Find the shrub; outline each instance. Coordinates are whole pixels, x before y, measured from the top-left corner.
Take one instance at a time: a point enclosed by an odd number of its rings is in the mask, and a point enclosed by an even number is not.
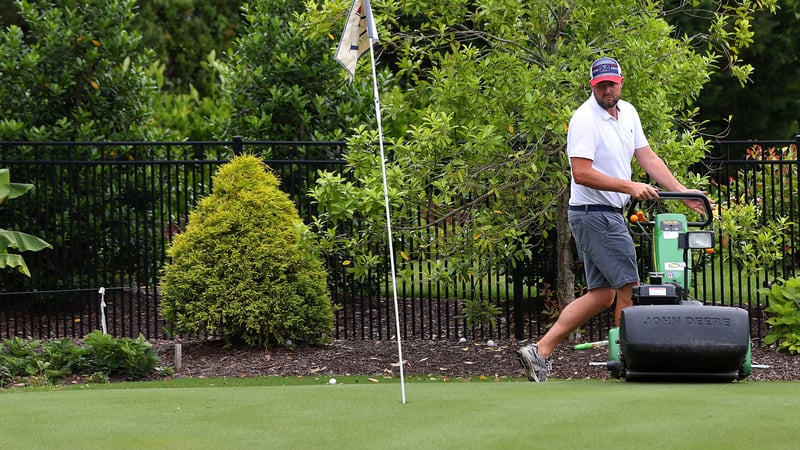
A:
[[[25,1],[16,1],[14,6],[24,24],[5,27],[0,31],[0,60],[3,82],[0,86],[0,104],[4,110],[0,122],[0,139],[24,141],[56,140],[71,141],[160,139],[163,131],[161,124],[151,121],[151,105],[156,95],[155,85],[145,72],[145,67],[156,58],[152,50],[142,48],[140,34],[132,27],[136,14],[136,2],[132,0],[60,0],[56,2]]]
[[[328,343],[333,322],[333,311],[326,285],[327,274],[294,205],[288,197],[278,189],[278,180],[256,156],[246,155],[237,157],[221,167],[213,179],[214,190],[190,214],[186,231],[176,237],[168,252],[169,259],[162,277],[162,313],[170,330],[177,334],[206,333],[223,337],[228,345],[238,339],[252,346],[284,345],[289,341],[316,344]]]
[[[37,369],[37,350],[41,343],[36,340],[30,341],[26,341],[18,337],[10,339],[4,339],[0,356],[0,366],[4,375],[5,383],[19,376],[25,376],[34,373]]]
[[[719,217],[719,231],[721,236],[723,256],[726,260],[733,260],[742,273],[742,277],[746,278],[758,273],[763,270],[768,273],[773,268],[775,264],[783,259],[786,246],[790,244],[790,234],[792,223],[785,217],[775,217],[769,218],[764,215],[763,207],[754,201],[749,201],[743,197],[739,199],[731,199],[721,206]]]
[[[765,311],[772,314],[766,322],[774,327],[763,340],[764,345],[776,343],[778,351],[785,350],[793,354],[800,353],[800,278],[794,278],[776,283],[770,288],[761,288],[759,292],[766,295],[769,301]]]
[[[84,347],[74,344],[69,338],[64,338],[58,341],[42,342],[40,356],[49,363],[50,376],[56,378],[61,378],[76,373],[81,373],[87,365],[87,351]]]
[[[101,373],[107,376],[123,375],[130,379],[142,378],[152,373],[159,361],[155,351],[151,344],[145,340],[144,336],[140,335],[137,339],[123,338],[118,339],[106,334],[102,334],[98,329],[86,336],[85,342],[90,363],[90,370],[94,373]]]
[[[72,374],[91,375],[89,379],[95,381],[108,381],[110,376],[121,375],[133,380],[145,377],[152,374],[159,360],[154,348],[140,335],[137,339],[125,338],[116,338],[96,330],[88,335],[82,346],[66,338],[56,341],[41,342],[37,340],[24,340],[18,337],[3,340],[0,349],[0,388],[21,380],[28,385],[49,384]]]

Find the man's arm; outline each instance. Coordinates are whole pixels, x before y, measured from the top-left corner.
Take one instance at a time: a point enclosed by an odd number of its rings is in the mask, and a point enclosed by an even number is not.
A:
[[[646,146],[635,150],[634,156],[639,164],[652,179],[661,186],[664,190],[672,192],[687,192],[687,191],[705,194],[704,192],[693,190],[689,190],[678,181],[660,157],[654,152],[650,146]],[[705,212],[702,202],[698,200],[688,199],[683,201],[687,206],[701,213]]]
[[[674,176],[660,157],[654,152],[650,146],[646,146],[635,150],[634,154],[637,161],[647,174],[666,191],[677,192],[683,192],[687,190]]]

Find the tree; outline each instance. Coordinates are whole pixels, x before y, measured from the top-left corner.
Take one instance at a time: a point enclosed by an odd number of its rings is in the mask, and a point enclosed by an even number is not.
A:
[[[389,135],[393,156],[388,172],[394,224],[398,241],[418,243],[401,255],[403,259],[432,261],[436,279],[455,281],[486,273],[488,269],[530,258],[534,245],[555,232],[559,234],[559,293],[562,304],[571,301],[573,293],[571,250],[566,217],[568,171],[565,150],[567,125],[573,110],[589,96],[588,75],[590,62],[603,54],[618,57],[626,75],[625,96],[637,106],[650,142],[676,173],[704,156],[707,148],[693,119],[698,111],[692,105],[713,72],[724,68],[744,82],[753,69],[739,59],[736,50],[750,43],[750,20],[755,9],[774,9],[775,2],[719,3],[706,35],[691,38],[678,35],[663,18],[662,2],[561,0],[523,2],[512,0],[421,2],[373,2],[383,51],[387,52],[403,95],[392,95],[384,106],[386,110],[412,109],[418,118],[401,134]],[[376,206],[381,178],[374,148],[375,132],[365,128],[350,139],[350,180],[327,173],[313,192],[321,210],[316,226],[329,241],[324,247],[346,254],[348,261],[382,263],[366,256],[385,235],[385,222]],[[356,224],[360,234],[343,238],[337,232],[345,223]],[[703,187],[703,177],[684,175],[682,181],[689,187]],[[310,5],[310,11],[328,11],[331,1]],[[450,227],[447,233],[429,231],[444,224]]]
[[[221,92],[221,83],[227,71],[224,57],[233,44],[243,20],[240,9],[241,0],[139,0],[134,25],[142,33],[142,45],[153,50],[158,59],[149,66],[148,75],[155,78],[159,94],[153,104],[153,120],[169,129],[168,140],[206,141],[215,139],[215,130],[209,124],[215,120],[225,121],[230,113]]]
[[[44,2],[20,0],[14,2],[24,26],[11,25],[0,31],[0,72],[4,81],[0,87],[0,141],[98,141],[159,140],[165,135],[162,126],[152,120],[152,106],[157,87],[145,70],[154,58],[153,53],[141,47],[141,38],[132,28],[135,0],[59,0]],[[72,263],[67,271],[42,273],[40,285],[53,289],[97,275],[98,254],[125,256],[111,259],[119,271],[132,267],[136,258],[156,249],[141,242],[147,239],[164,239],[163,235],[148,220],[111,222],[107,208],[118,207],[140,212],[144,218],[153,203],[145,201],[122,179],[113,179],[95,196],[114,198],[115,207],[105,201],[83,202],[80,198],[88,183],[107,169],[102,166],[62,167],[44,164],[20,166],[16,175],[26,180],[34,176],[55,182],[39,184],[34,200],[35,206],[22,212],[32,224],[58,222],[61,231],[54,251],[55,257],[68,254]],[[116,147],[112,149],[99,145],[83,145],[79,156],[65,154],[62,147],[45,145],[34,147],[11,145],[6,148],[5,157],[11,159],[62,159],[69,158],[134,160],[148,150],[141,147]],[[20,289],[26,280],[4,279],[1,284],[8,290]],[[147,167],[138,166],[131,169],[143,177],[153,176]],[[129,239],[133,234],[142,238]]]
[[[152,98],[155,94],[155,84],[144,71],[153,56],[152,52],[140,47],[140,36],[131,30],[134,16],[134,0],[60,0],[53,2],[36,2],[17,0],[19,18],[25,21],[25,28],[13,24],[0,32],[0,72],[4,81],[0,89],[0,140],[66,140],[85,141],[98,139],[119,140],[141,139],[156,140],[162,136],[159,126],[150,120]]]
[[[780,9],[774,14],[764,11],[754,14],[752,25],[755,42],[741,50],[741,58],[753,65],[755,69],[751,76],[752,82],[744,85],[722,73],[712,74],[710,82],[706,84],[698,98],[699,118],[708,121],[707,128],[709,134],[724,139],[791,139],[800,133],[800,58],[797,52],[788,50],[800,46],[800,15],[798,11],[800,4],[797,0],[779,0]],[[674,16],[677,27],[686,32],[703,27],[705,23],[699,16]]]
[[[231,117],[216,121],[217,136],[242,135],[253,139],[270,140],[342,140],[350,128],[368,115],[371,106],[370,83],[366,80],[351,86],[346,86],[339,67],[332,58],[331,39],[323,35],[316,39],[309,39],[306,29],[294,17],[302,8],[302,3],[277,0],[258,0],[242,6],[245,22],[241,36],[235,40],[233,50],[228,54],[229,70],[223,81],[223,95],[232,109]],[[318,156],[339,157],[339,154]]]
[[[164,68],[164,91],[186,93],[195,88],[201,97],[213,96],[216,82],[214,73],[203,64],[211,53],[222,56],[231,47],[241,24],[240,0],[138,0],[134,25],[141,33],[144,46],[153,50]]]

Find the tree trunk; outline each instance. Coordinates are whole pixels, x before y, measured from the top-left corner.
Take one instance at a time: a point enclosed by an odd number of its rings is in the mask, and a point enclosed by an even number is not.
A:
[[[573,269],[574,265],[573,253],[572,249],[573,241],[568,222],[568,211],[569,189],[565,189],[560,195],[557,214],[557,265],[558,269],[557,282],[557,292],[560,309],[562,310],[575,299],[575,277]],[[580,339],[580,335],[577,330],[569,336],[573,342]]]

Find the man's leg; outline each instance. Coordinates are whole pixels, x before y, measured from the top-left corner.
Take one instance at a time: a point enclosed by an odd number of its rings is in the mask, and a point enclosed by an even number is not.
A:
[[[592,317],[606,310],[613,304],[616,290],[606,287],[599,287],[591,290],[568,305],[561,312],[556,322],[537,343],[539,355],[544,358],[549,358],[557,345],[571,333],[577,329]],[[627,290],[627,302],[630,304],[632,285]],[[624,291],[628,285],[620,289]]]
[[[630,283],[619,288],[616,292],[616,302],[614,320],[615,318],[615,324],[618,328],[620,325],[620,319],[622,310],[627,307],[632,306],[632,291],[633,287],[639,284],[638,282],[634,283]]]

